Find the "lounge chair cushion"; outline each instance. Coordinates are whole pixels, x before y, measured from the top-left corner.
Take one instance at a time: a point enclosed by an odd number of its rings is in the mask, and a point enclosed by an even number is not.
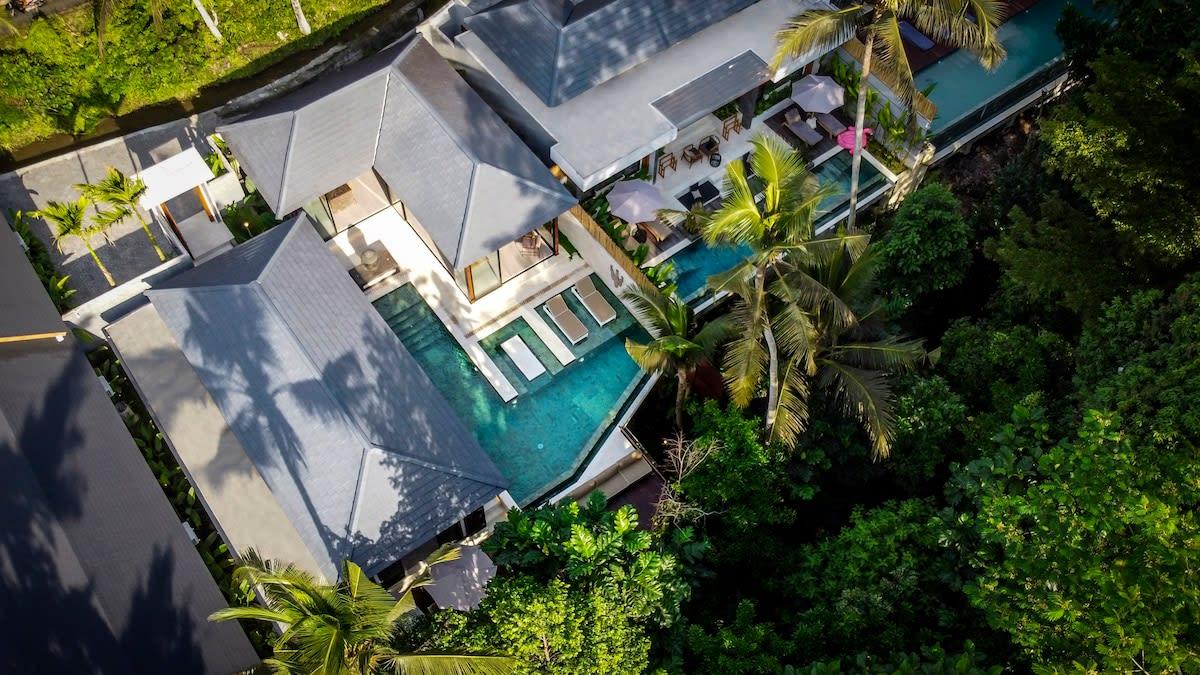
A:
[[[570,310],[561,294],[549,299],[544,306],[545,311],[557,327],[572,344],[577,344],[588,336],[588,331],[580,319]]]
[[[501,348],[511,359],[527,380],[532,380],[547,371],[545,367],[518,334],[501,343]]]
[[[572,290],[596,322],[602,326],[617,318],[617,313],[595,286],[592,278],[588,276],[583,278],[573,286]]]
[[[848,129],[838,118],[831,114],[827,113],[817,114],[817,120],[821,127],[827,131],[830,135],[835,137]]]

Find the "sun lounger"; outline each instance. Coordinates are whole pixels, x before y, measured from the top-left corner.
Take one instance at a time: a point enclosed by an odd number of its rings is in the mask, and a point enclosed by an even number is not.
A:
[[[587,329],[577,316],[570,310],[561,294],[548,300],[543,307],[547,315],[563,335],[573,344],[577,344],[588,336]]]
[[[656,244],[660,244],[671,236],[673,230],[669,226],[657,220],[638,223],[638,225]]]
[[[546,372],[546,369],[518,334],[501,343],[501,348],[512,360],[527,380],[531,380]]]
[[[785,114],[785,125],[802,141],[810,146],[814,146],[820,143],[823,139],[822,135],[813,128],[808,125],[800,116],[798,112],[794,109]]]
[[[936,46],[932,40],[907,21],[899,21],[899,30],[902,38],[908,42],[920,51],[927,51]]]
[[[827,113],[817,114],[817,122],[831,137],[835,137],[847,130],[847,128],[838,118],[831,114]]]
[[[586,276],[573,286],[572,291],[599,325],[603,326],[617,317],[616,312],[594,285],[591,276]]]

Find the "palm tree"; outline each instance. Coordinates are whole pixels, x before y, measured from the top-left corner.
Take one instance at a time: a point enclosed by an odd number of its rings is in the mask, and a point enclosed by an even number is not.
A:
[[[59,252],[63,251],[64,240],[74,237],[81,240],[97,266],[104,276],[110,287],[115,287],[115,280],[97,255],[91,244],[92,237],[99,235],[107,237],[106,233],[109,225],[103,222],[87,223],[86,212],[90,202],[85,196],[71,202],[61,202],[50,201],[45,208],[34,213],[54,226],[54,240]]]
[[[855,118],[855,138],[851,178],[848,227],[853,228],[855,223],[869,75],[873,67],[893,75],[903,105],[910,107],[917,90],[902,42],[899,21],[908,21],[931,38],[954,47],[966,49],[976,55],[983,66],[989,70],[995,68],[1006,56],[1005,50],[995,34],[1003,17],[1004,5],[997,0],[875,0],[869,3],[855,4],[842,9],[809,9],[792,18],[777,34],[778,48],[773,65],[776,70],[786,61],[814,51],[825,52],[840,46],[856,35],[864,36],[865,50]],[[974,20],[967,14],[974,13]]]
[[[766,428],[773,428],[780,398],[780,352],[776,334],[781,328],[790,339],[803,334],[803,327],[794,324],[795,318],[789,312],[773,316],[767,276],[778,276],[777,266],[785,256],[805,256],[809,247],[830,247],[829,240],[814,240],[814,222],[820,203],[834,193],[835,187],[820,185],[814,176],[806,170],[804,160],[796,151],[774,138],[759,137],[752,140],[750,165],[761,186],[762,200],[755,199],[758,192],[748,179],[742,161],[732,162],[727,169],[725,181],[726,198],[702,227],[703,236],[710,243],[725,243],[748,246],[752,252],[745,261],[731,270],[709,280],[710,286],[730,292],[737,297],[729,322],[737,333],[724,359],[724,376],[734,404],[745,407],[759,392],[765,371],[767,386]],[[849,246],[866,245],[866,234],[844,234]]]
[[[302,34],[307,35],[311,34],[311,28],[307,20],[301,5],[301,0],[291,0],[291,4],[298,27]]]
[[[832,237],[829,247],[811,247],[809,255],[790,257],[772,285],[772,295],[784,304],[781,314],[792,315],[793,325],[802,326],[803,335],[781,337],[793,356],[783,364],[784,385],[777,422],[772,432],[773,439],[790,445],[809,421],[808,398],[814,389],[822,390],[840,403],[844,414],[860,423],[872,441],[874,457],[888,457],[894,432],[891,410],[892,397],[887,375],[912,369],[925,354],[920,340],[908,340],[887,333],[883,320],[883,303],[876,293],[877,255],[869,245],[856,255],[845,242]]]
[[[118,223],[133,215],[137,217],[143,230],[161,262],[167,259],[151,230],[147,221],[138,209],[138,202],[147,190],[145,183],[140,178],[130,178],[114,167],[109,167],[104,178],[95,184],[79,184],[75,186],[83,195],[94,202],[106,204],[112,207],[109,211],[102,213],[101,218],[106,219],[112,224]]]
[[[430,583],[429,569],[434,565],[457,559],[459,552],[457,548],[446,546],[437,551],[423,564],[422,571],[404,586],[398,600],[387,591],[370,580],[355,563],[344,561],[342,580],[332,585],[322,583],[303,570],[263,559],[252,549],[244,555],[234,579],[249,581],[260,595],[263,606],[224,608],[208,617],[215,622],[242,619],[265,621],[280,624],[285,628],[276,641],[275,656],[263,662],[278,672],[361,675],[388,673],[435,675],[443,673],[490,675],[510,672],[514,662],[508,657],[489,655],[407,653],[396,650],[392,644],[396,621],[416,608],[412,595],[413,588]]]
[[[622,295],[648,327],[652,337],[651,342],[640,344],[631,339],[626,339],[626,349],[632,359],[646,372],[675,376],[677,383],[675,419],[678,428],[682,428],[684,404],[689,393],[689,379],[695,369],[707,361],[725,338],[727,331],[724,317],[714,320],[695,330],[692,309],[674,293],[668,296],[635,287]]]

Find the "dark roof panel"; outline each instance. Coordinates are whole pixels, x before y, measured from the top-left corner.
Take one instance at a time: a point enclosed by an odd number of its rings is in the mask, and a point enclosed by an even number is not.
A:
[[[74,338],[61,342],[46,341],[0,344],[0,558],[10,562],[0,568],[0,672],[229,673],[254,666],[259,660],[237,623],[212,623],[206,616],[227,605]],[[39,286],[35,295],[14,296],[37,282],[27,262],[12,259],[15,240],[0,240],[0,259],[21,264],[3,264],[4,276],[18,283],[0,286],[3,304],[18,302],[29,307],[52,305]],[[37,319],[18,327],[21,333],[47,327]]]
[[[517,0],[501,4],[466,19],[464,23],[549,106],[556,106],[646,61],[656,54],[752,5],[755,0],[549,0]]]
[[[678,128],[684,128],[768,79],[769,71],[767,64],[752,51],[748,50],[719,67],[654,101],[653,106]]]

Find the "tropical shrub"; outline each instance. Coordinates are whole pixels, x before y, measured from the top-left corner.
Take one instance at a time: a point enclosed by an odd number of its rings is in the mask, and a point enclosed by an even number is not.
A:
[[[638,527],[637,510],[628,505],[614,511],[606,510],[604,496],[596,492],[584,507],[575,502],[510,513],[508,521],[499,523],[484,547],[498,567],[498,575],[489,583],[487,596],[480,606],[468,613],[440,612],[434,618],[432,643],[445,648],[504,651],[518,659],[517,673],[643,672],[648,666],[651,632],[678,620],[680,603],[689,591],[674,554],[667,551],[667,542],[652,532]]]
[[[1190,127],[1200,112],[1200,60],[1193,49],[1174,53],[1164,49],[1153,61],[1118,51],[1105,52],[1088,65],[1095,79],[1079,99],[1060,108],[1044,126],[1044,137],[1048,152],[1046,164],[1089,202],[1094,211],[1125,235],[1145,254],[1162,256],[1167,263],[1179,264],[1200,253],[1200,203],[1196,201],[1194,176],[1200,173],[1200,144],[1194,134],[1180,134],[1176,131]]]
[[[77,291],[69,286],[69,276],[59,274],[45,246],[29,227],[28,214],[20,211],[8,210],[8,220],[13,230],[26,245],[26,256],[50,298],[60,313],[66,313],[73,305],[71,299]]]
[[[1070,357],[1070,346],[1062,337],[1052,332],[1025,325],[1005,327],[960,320],[952,324],[943,337],[941,368],[946,379],[972,409],[978,411],[1001,411],[1006,419],[1012,406],[1031,394],[1059,394],[1068,381]]]
[[[793,621],[795,650],[808,661],[863,650],[883,655],[918,649],[923,645],[936,643],[961,630],[964,619],[957,594],[957,554],[950,543],[949,528],[939,519],[931,501],[909,500],[901,502],[889,502],[870,510],[856,510],[849,525],[835,536],[803,547],[792,571],[786,573],[784,583],[790,603],[797,607]],[[869,645],[864,646],[863,635],[873,636]]]
[[[942,377],[911,374],[898,379],[896,390],[896,401],[894,411],[896,430],[896,446],[889,463],[900,485],[909,493],[917,493],[938,476],[939,469],[951,461],[961,460],[966,449],[961,432],[967,421],[968,411],[961,398]]]
[[[303,0],[305,11],[314,31],[312,35],[300,37],[289,4],[280,0],[205,0],[206,7],[219,19],[225,42],[218,43],[206,30],[190,0],[166,0],[161,22],[155,20],[145,0],[113,3],[105,29],[103,56],[100,52],[91,2],[60,14],[36,18],[20,37],[0,43],[0,150],[10,151],[55,133],[83,134],[91,130],[100,119],[162,102],[184,100],[196,95],[201,88],[222,81],[254,75],[290,54],[321,43],[345,28],[352,19],[384,4],[381,0]]]
[[[933,183],[922,187],[906,198],[893,218],[885,234],[876,244],[880,257],[881,285],[912,302],[930,293],[959,285],[972,261],[970,228],[963,218],[959,201],[944,185]]]
[[[1015,408],[1012,422],[997,436],[992,453],[968,465],[954,485],[978,510],[959,519],[979,541],[969,558],[975,574],[964,590],[973,604],[984,612],[991,625],[1006,632],[1029,658],[1044,667],[1099,672],[1189,672],[1200,668],[1200,595],[1196,569],[1200,569],[1200,523],[1196,516],[1200,500],[1200,466],[1195,462],[1194,445],[1165,442],[1126,433],[1120,417],[1092,410],[1087,412],[1076,436],[1058,439],[1038,409]]]

